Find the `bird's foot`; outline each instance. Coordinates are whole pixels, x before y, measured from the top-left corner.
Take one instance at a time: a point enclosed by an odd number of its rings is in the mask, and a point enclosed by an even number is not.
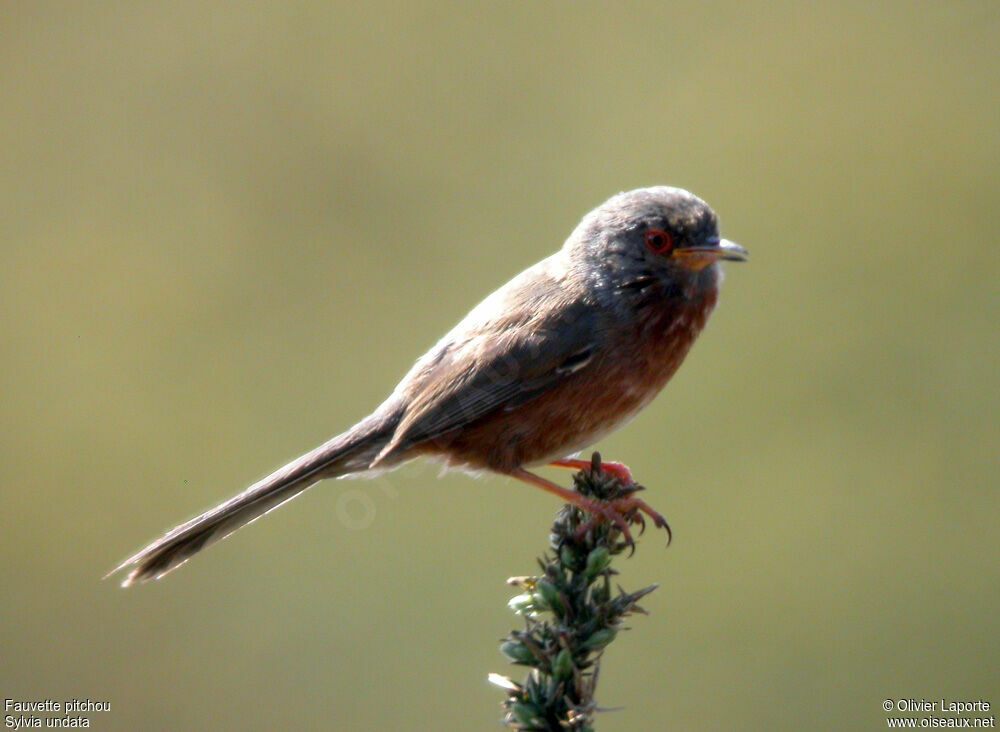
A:
[[[667,546],[672,542],[672,531],[664,517],[639,498],[631,495],[605,502],[595,502],[585,509],[593,516],[576,530],[576,538],[580,540],[601,521],[606,521],[615,525],[621,533],[626,546],[634,553],[636,544],[628,526],[637,523],[640,527],[640,534],[644,533],[646,524],[644,514],[649,517],[657,528],[663,528],[667,533]]]
[[[620,533],[625,547],[635,552],[635,542],[630,526],[639,525],[641,534],[645,529],[646,517],[651,518],[655,527],[666,529],[669,545],[672,539],[672,532],[664,517],[635,495],[644,488],[634,481],[628,468],[620,463],[606,463],[601,460],[599,453],[594,452],[591,460],[564,459],[553,462],[553,466],[570,468],[579,471],[574,477],[575,491],[565,488],[521,468],[510,471],[512,476],[541,488],[590,515],[581,519],[581,523],[572,532],[577,541],[585,540],[589,532],[602,525],[610,524]]]
[[[582,525],[575,535],[580,539],[601,520],[608,520],[621,531],[625,544],[634,554],[635,546],[630,531],[622,530],[621,521],[627,529],[629,525],[639,524],[641,533],[645,532],[647,516],[657,528],[663,528],[667,533],[667,546],[672,542],[672,532],[665,518],[636,495],[644,488],[633,480],[629,469],[621,463],[604,463],[599,453],[594,452],[590,461],[578,461],[580,471],[574,481],[579,492],[598,501],[603,508],[599,511],[589,511],[594,517]],[[611,475],[612,481],[601,480],[601,474]],[[560,463],[572,462],[567,460]]]
[[[660,513],[656,511],[645,502],[633,496],[619,500],[630,502],[633,510],[642,527],[641,531],[645,530],[645,521],[642,514],[646,514],[653,522],[655,527],[664,529],[667,534],[667,546],[672,542],[672,531],[667,521]]]
[[[628,525],[636,520],[635,508],[623,510],[619,505],[619,501],[605,502],[594,501],[584,508],[593,517],[578,527],[575,533],[575,539],[580,542],[586,537],[587,533],[597,526],[600,522],[605,521],[615,525],[622,535],[625,544],[634,554],[635,542]]]

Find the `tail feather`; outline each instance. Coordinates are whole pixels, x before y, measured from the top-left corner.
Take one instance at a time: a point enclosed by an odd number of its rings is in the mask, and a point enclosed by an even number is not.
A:
[[[373,415],[349,431],[333,439],[286,465],[226,502],[179,526],[126,560],[107,576],[132,568],[122,583],[123,587],[161,577],[185,563],[195,554],[211,544],[221,540],[298,495],[321,480],[367,469],[391,435],[392,429]]]

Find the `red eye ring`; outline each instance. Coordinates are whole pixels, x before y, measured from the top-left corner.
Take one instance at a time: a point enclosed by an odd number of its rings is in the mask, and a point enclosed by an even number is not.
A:
[[[664,255],[670,253],[674,247],[673,237],[667,232],[659,229],[653,229],[645,233],[645,243],[648,249],[653,253],[657,255]]]

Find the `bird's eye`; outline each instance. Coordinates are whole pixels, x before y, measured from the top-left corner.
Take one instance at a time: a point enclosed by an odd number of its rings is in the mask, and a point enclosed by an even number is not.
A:
[[[653,253],[659,255],[669,254],[674,248],[673,240],[670,234],[662,230],[654,229],[645,233],[645,243],[648,249]]]

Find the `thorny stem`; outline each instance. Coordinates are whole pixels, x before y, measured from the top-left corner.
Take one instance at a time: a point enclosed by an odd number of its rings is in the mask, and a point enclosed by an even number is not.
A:
[[[524,683],[517,683],[498,674],[490,674],[490,681],[506,691],[503,722],[512,729],[522,731],[594,731],[595,695],[601,657],[606,647],[614,640],[624,618],[633,613],[646,613],[637,602],[656,588],[656,584],[629,594],[619,587],[613,593],[611,579],[617,572],[610,567],[611,559],[628,547],[618,527],[608,521],[594,521],[586,512],[568,504],[559,510],[549,538],[549,551],[540,558],[541,575],[511,578],[508,582],[524,591],[508,602],[513,611],[524,619],[524,630],[514,630],[504,639],[500,650],[513,664],[527,666],[530,670]],[[574,488],[583,495],[605,502],[629,497],[642,487],[623,484],[619,479],[600,470],[600,455],[594,452],[590,467],[574,474]],[[638,511],[631,510],[623,516],[630,525],[642,522]]]

